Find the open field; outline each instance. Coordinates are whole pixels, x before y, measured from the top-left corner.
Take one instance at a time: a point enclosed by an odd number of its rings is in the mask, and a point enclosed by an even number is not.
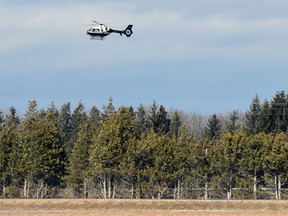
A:
[[[263,201],[241,200],[237,201],[213,200],[215,201],[185,200],[176,201],[174,200],[132,200],[20,200],[14,199],[16,200],[0,200],[0,216],[14,216],[18,215],[25,216],[83,216],[135,216],[186,216],[190,215],[197,216],[270,216],[281,216],[288,215],[288,201]]]

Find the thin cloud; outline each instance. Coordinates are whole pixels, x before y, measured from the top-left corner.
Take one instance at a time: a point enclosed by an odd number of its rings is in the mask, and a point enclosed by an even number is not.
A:
[[[1,101],[10,105],[22,100],[24,104],[33,97],[61,103],[70,99],[92,103],[95,98],[101,96],[105,98],[105,103],[109,95],[121,97],[128,96],[129,100],[141,102],[145,99],[153,97],[160,101],[167,100],[172,107],[178,101],[180,106],[191,101],[198,101],[197,110],[206,109],[212,112],[230,109],[232,105],[227,108],[227,101],[246,100],[248,107],[251,98],[256,93],[265,98],[271,91],[282,89],[286,84],[288,32],[287,19],[288,1],[284,0],[172,0],[135,1],[129,0],[120,1],[112,0],[105,1],[79,0],[48,1],[0,0],[0,41],[1,77],[5,79],[3,83]],[[104,41],[90,41],[86,33],[87,27],[81,25],[90,23],[92,19],[106,23],[112,23],[111,27],[117,29],[125,28],[127,24],[134,24],[132,38],[127,38],[113,33]],[[203,108],[208,101],[212,104],[219,104],[219,107]],[[263,72],[267,74],[273,71],[273,84],[267,76],[263,76]],[[12,94],[6,91],[11,87],[15,90]]]

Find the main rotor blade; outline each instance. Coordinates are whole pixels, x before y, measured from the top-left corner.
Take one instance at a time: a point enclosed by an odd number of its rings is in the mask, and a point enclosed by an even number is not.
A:
[[[93,22],[99,25],[109,26],[109,25],[117,23],[122,23],[118,21],[119,22],[114,22],[104,23],[100,23],[94,20],[92,20]]]
[[[105,25],[103,24],[102,24],[94,20],[92,20],[93,22],[99,25]]]

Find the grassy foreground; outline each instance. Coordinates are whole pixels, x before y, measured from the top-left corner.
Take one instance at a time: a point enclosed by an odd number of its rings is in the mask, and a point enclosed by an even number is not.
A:
[[[198,200],[147,200],[21,200],[16,199],[14,200],[0,200],[0,216],[13,216],[17,215],[26,216],[36,215],[39,216],[43,215],[48,216],[85,216],[98,216],[102,215],[111,216],[130,216],[134,215],[147,216],[184,216],[188,215],[203,216],[246,216],[250,215],[257,216],[266,216],[270,215],[277,216],[288,215],[288,201],[240,200],[235,201],[217,200],[202,201]]]

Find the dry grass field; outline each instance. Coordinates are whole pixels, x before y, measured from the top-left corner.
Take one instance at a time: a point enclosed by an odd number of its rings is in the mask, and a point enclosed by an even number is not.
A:
[[[16,200],[0,200],[0,216],[14,216],[18,215],[25,216],[103,216],[186,216],[190,215],[195,216],[275,216],[281,216],[288,215],[288,201],[262,201],[242,200],[236,201],[214,200],[216,201],[182,200],[179,201],[171,200],[93,200]]]

